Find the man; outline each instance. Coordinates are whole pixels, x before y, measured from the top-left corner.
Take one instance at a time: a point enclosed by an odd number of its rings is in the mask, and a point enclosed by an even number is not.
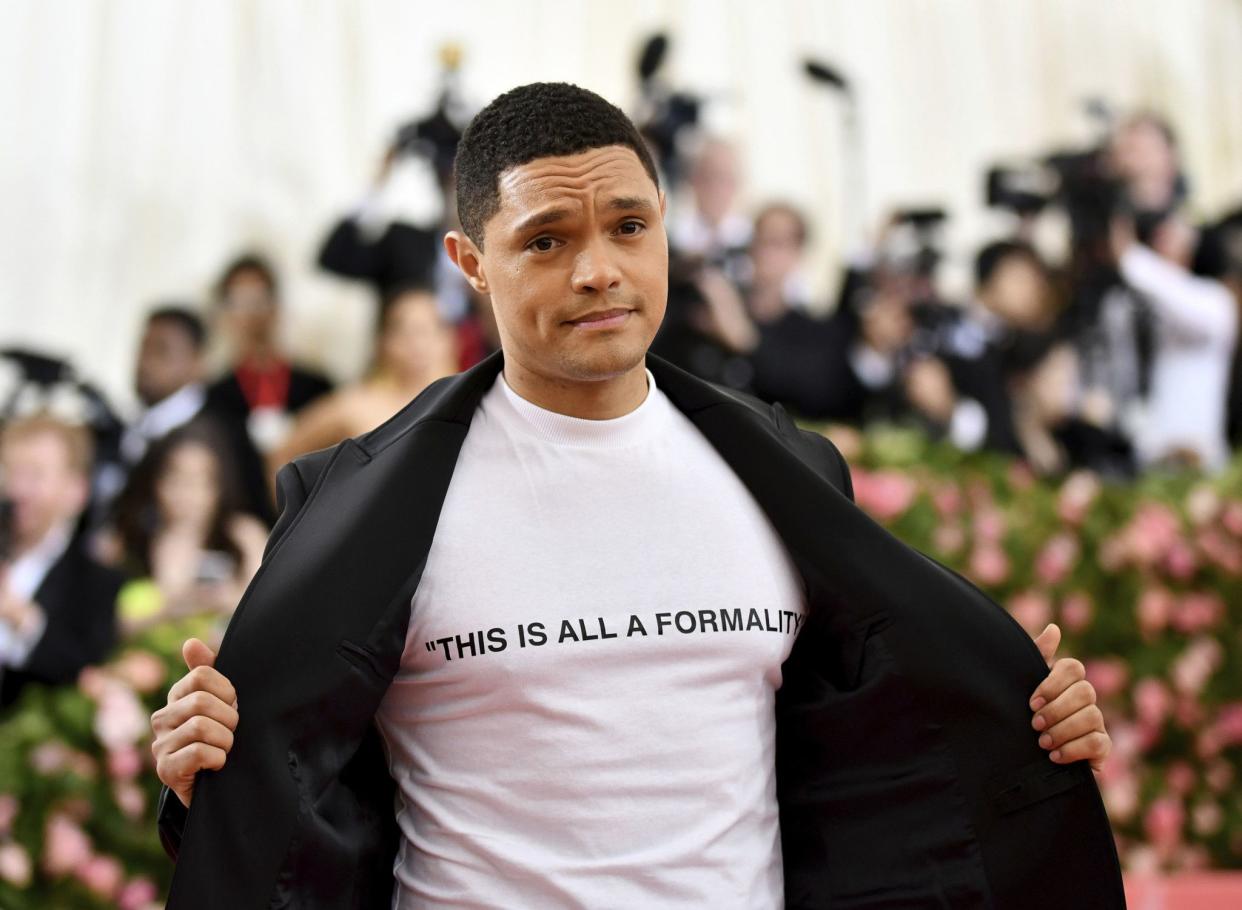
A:
[[[179,306],[162,306],[148,314],[141,340],[135,373],[135,389],[143,407],[135,421],[126,429],[121,441],[121,456],[130,470],[141,460],[150,443],[192,420],[206,420],[212,423],[226,440],[241,479],[243,508],[270,525],[273,515],[267,481],[262,461],[243,422],[209,402],[204,380],[205,366],[206,329],[201,318],[190,309]]]
[[[795,907],[1062,905],[1121,906],[1120,878],[1109,829],[1085,759],[1102,760],[1109,742],[1076,661],[1048,666],[1010,617],[956,577],[897,542],[850,504],[847,467],[824,437],[797,430],[779,408],[716,388],[646,353],[663,313],[668,278],[663,199],[651,160],[632,122],[597,95],[565,84],[530,84],[498,97],[470,124],[456,158],[462,231],[448,233],[445,247],[473,287],[494,301],[503,349],[466,373],[437,382],[380,429],[285,465],[278,479],[284,508],[260,571],[235,615],[217,658],[196,640],[184,648],[191,669],[153,718],[164,843],[178,858],[169,907],[431,907],[464,906]]]
[[[0,547],[0,706],[10,706],[28,683],[62,684],[73,681],[82,668],[103,659],[115,640],[115,603],[121,576],[97,564],[88,554],[82,536],[76,533],[79,518],[89,499],[92,447],[89,430],[41,413],[8,422],[0,435],[0,494],[5,502]]]
[[[279,311],[279,297],[275,272],[266,260],[254,254],[245,254],[230,262],[215,287],[218,311],[231,343],[233,359],[230,370],[207,388],[207,400],[212,408],[246,425],[252,442],[260,452],[269,452],[284,440],[294,415],[310,402],[331,391],[331,383],[322,375],[293,363],[280,348],[277,336]]]

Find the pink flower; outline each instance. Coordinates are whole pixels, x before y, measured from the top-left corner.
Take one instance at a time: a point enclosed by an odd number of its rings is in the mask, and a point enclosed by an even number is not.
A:
[[[1176,514],[1166,506],[1153,503],[1148,503],[1141,506],[1123,532],[1130,558],[1139,565],[1153,565],[1163,557],[1180,537],[1180,522]]]
[[[962,549],[965,544],[965,533],[960,525],[947,523],[937,526],[933,533],[933,545],[938,552],[947,555],[955,554]]]
[[[1211,637],[1203,636],[1194,640],[1175,660],[1171,668],[1170,676],[1175,688],[1180,693],[1194,696],[1201,693],[1207,681],[1219,667],[1223,654],[1223,649],[1219,641]]]
[[[1167,626],[1174,607],[1174,598],[1166,588],[1154,587],[1145,590],[1140,596],[1136,609],[1139,629],[1144,638],[1150,639],[1160,632]]]
[[[113,797],[115,802],[125,816],[132,819],[138,819],[146,809],[146,796],[141,787],[131,780],[124,780],[113,783]]]
[[[1192,634],[1213,628],[1219,625],[1225,613],[1224,601],[1214,593],[1202,592],[1186,594],[1179,599],[1174,607],[1171,619],[1171,625],[1180,632]]]
[[[124,878],[124,871],[120,862],[114,856],[96,855],[89,858],[76,872],[77,876],[89,890],[106,899],[114,898],[120,888]]]
[[[1196,778],[1193,768],[1185,760],[1178,760],[1171,763],[1167,769],[1165,775],[1167,787],[1174,795],[1185,796],[1193,789]]]
[[[976,545],[970,557],[969,572],[974,580],[985,586],[992,586],[1000,584],[1008,578],[1010,571],[1010,562],[1003,550],[993,544],[984,544]]]
[[[1214,527],[1201,530],[1196,538],[1196,545],[1201,553],[1210,561],[1230,574],[1242,575],[1242,546]]]
[[[1242,744],[1242,701],[1230,703],[1221,707],[1216,718],[1215,728],[1222,745],[1227,746]]]
[[[1061,603],[1061,621],[1068,632],[1079,633],[1085,630],[1091,623],[1094,613],[1094,605],[1090,596],[1084,592],[1078,591],[1067,596]]]
[[[92,855],[92,846],[89,838],[76,823],[63,814],[53,813],[45,823],[44,844],[42,859],[43,866],[49,875],[64,875],[82,866]]]
[[[1198,803],[1193,807],[1191,815],[1192,827],[1196,834],[1203,837],[1208,837],[1219,831],[1224,821],[1224,814],[1218,802],[1205,800]]]
[[[1242,537],[1242,501],[1238,500],[1232,500],[1224,507],[1221,517],[1221,524],[1230,534],[1236,537]]]
[[[1036,558],[1035,567],[1036,576],[1047,586],[1053,586],[1060,583],[1074,567],[1079,558],[1080,548],[1078,541],[1072,534],[1060,533],[1050,538]]]
[[[1097,552],[1097,561],[1101,568],[1108,573],[1114,573],[1123,567],[1128,559],[1127,544],[1124,538],[1118,533],[1101,539]]]
[[[1204,777],[1210,789],[1216,793],[1223,793],[1229,789],[1234,779],[1234,769],[1228,761],[1218,760],[1207,765]]]
[[[1144,830],[1152,844],[1159,850],[1171,849],[1180,842],[1185,821],[1185,810],[1180,799],[1170,796],[1161,796],[1154,800],[1149,807],[1144,819]]]
[[[142,756],[134,746],[127,745],[109,751],[107,755],[107,765],[110,776],[115,779],[127,780],[134,778],[142,769]]]
[[[64,742],[57,740],[52,740],[38,744],[30,753],[29,760],[32,768],[39,774],[43,776],[50,776],[68,767],[70,762],[72,752]]]
[[[1001,511],[993,506],[979,508],[974,514],[973,528],[976,539],[982,544],[999,544],[1004,535],[1006,528],[1005,518]]]
[[[962,509],[962,497],[960,489],[956,486],[951,484],[945,484],[936,490],[932,498],[933,505],[942,518],[950,518],[956,516]]]
[[[77,681],[78,689],[93,700],[98,701],[102,696],[109,683],[109,676],[105,671],[96,666],[87,666],[79,674]]]
[[[148,716],[131,688],[119,681],[111,680],[102,693],[94,720],[94,732],[98,739],[110,750],[141,741],[148,733]]]
[[[147,877],[136,877],[127,882],[117,896],[117,903],[119,910],[141,910],[157,900],[158,894],[155,884]]]
[[[1199,700],[1193,696],[1181,695],[1176,699],[1173,714],[1176,723],[1183,728],[1189,730],[1194,730],[1202,723],[1204,712],[1203,707]]]
[[[1122,692],[1129,678],[1129,665],[1121,658],[1098,658],[1085,660],[1086,679],[1093,685],[1100,699],[1110,698]]]
[[[1145,677],[1136,684],[1133,691],[1135,714],[1140,723],[1157,728],[1162,726],[1172,707],[1173,701],[1172,695],[1164,683],[1153,677]]]
[[[1058,514],[1064,522],[1075,526],[1081,524],[1101,489],[1100,481],[1096,475],[1087,471],[1076,471],[1067,477],[1058,495]]]
[[[901,472],[892,470],[884,470],[873,472],[858,472],[854,479],[855,502],[879,521],[890,521],[905,513],[912,503],[917,492],[917,486],[909,476]]]
[[[1028,590],[1020,593],[1011,598],[1008,604],[1009,611],[1024,629],[1031,635],[1036,635],[1045,628],[1052,618],[1052,606],[1049,598],[1045,593]]]
[[[1011,461],[1008,473],[1008,481],[1010,486],[1020,492],[1024,492],[1032,488],[1036,481],[1036,476],[1031,468],[1025,461]]]
[[[32,862],[29,853],[20,845],[16,843],[6,843],[0,846],[0,878],[19,889],[24,889],[30,884],[32,876]]]
[[[20,802],[17,797],[10,793],[0,793],[0,838],[7,836],[12,829],[12,825],[20,810]]]
[[[1179,538],[1171,544],[1163,559],[1164,569],[1170,577],[1182,581],[1186,581],[1193,577],[1198,567],[1198,559],[1194,550],[1186,541]]]
[[[166,665],[152,653],[139,650],[128,650],[111,665],[112,672],[140,694],[150,694],[156,691],[164,682],[167,676]]]

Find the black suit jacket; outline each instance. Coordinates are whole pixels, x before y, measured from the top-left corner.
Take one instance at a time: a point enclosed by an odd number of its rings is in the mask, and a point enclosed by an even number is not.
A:
[[[122,579],[120,574],[93,561],[87,553],[83,540],[78,535],[49,570],[32,599],[45,611],[47,620],[45,631],[21,668],[4,668],[0,688],[0,706],[10,705],[28,683],[58,684],[71,683],[85,666],[102,661],[115,642],[115,616],[116,600]]]
[[[717,388],[648,353],[647,363],[661,389],[720,452],[768,515],[808,586],[809,616],[786,662],[777,701],[777,780],[787,899],[789,908],[1114,908],[1125,904],[1110,826],[1088,765],[1055,766],[1037,745],[1027,701],[1048,670],[1031,639],[1006,612],[964,580],[898,541],[851,503],[845,463],[827,439],[794,426],[779,406]],[[178,854],[169,908],[382,907],[390,902],[397,840],[391,779],[372,720],[400,663],[410,609],[457,456],[477,403],[503,365],[499,351],[468,371],[436,382],[384,426],[334,448],[301,457],[282,469],[278,483],[284,508],[262,565],[231,621],[215,665],[237,688],[241,717],[226,767],[199,775],[191,812],[165,791],[160,824],[167,848]]]

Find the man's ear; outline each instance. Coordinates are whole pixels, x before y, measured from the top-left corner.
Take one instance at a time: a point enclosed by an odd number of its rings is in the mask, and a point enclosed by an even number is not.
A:
[[[455,230],[447,232],[443,240],[446,253],[457,266],[473,289],[480,294],[488,294],[487,280],[484,273],[481,253],[470,238],[460,231]]]

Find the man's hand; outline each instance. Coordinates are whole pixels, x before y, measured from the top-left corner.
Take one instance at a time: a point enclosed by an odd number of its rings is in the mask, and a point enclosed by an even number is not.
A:
[[[1050,759],[1058,764],[1087,759],[1094,771],[1099,771],[1111,748],[1111,740],[1105,728],[1102,714],[1096,703],[1096,693],[1092,684],[1085,679],[1085,668],[1081,662],[1073,658],[1053,659],[1061,638],[1060,628],[1051,623],[1034,640],[1051,671],[1030,698],[1030,706],[1035,715],[1031,725],[1040,732],[1039,745],[1051,751]]]
[[[151,723],[155,736],[152,746],[158,778],[172,790],[186,807],[190,806],[197,772],[204,769],[217,770],[223,766],[233,742],[233,734],[239,718],[235,690],[228,680],[212,667],[216,654],[200,640],[192,638],[183,643],[182,654],[190,670],[170,690],[167,705],[152,714]]]

